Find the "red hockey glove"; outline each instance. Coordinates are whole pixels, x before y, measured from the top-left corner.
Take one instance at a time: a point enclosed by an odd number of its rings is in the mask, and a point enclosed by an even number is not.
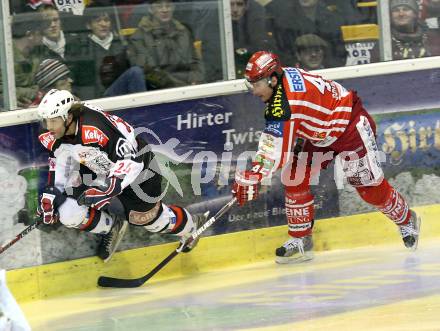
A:
[[[59,219],[59,215],[57,209],[66,199],[66,195],[60,192],[57,188],[53,187],[46,187],[40,196],[40,204],[37,209],[37,213],[42,219],[43,223],[47,225],[51,225],[57,223]]]
[[[247,170],[242,172],[237,172],[235,178],[235,183],[233,184],[232,193],[237,199],[238,205],[242,206],[247,202],[257,199],[259,192],[259,185],[262,179],[262,174],[260,173],[261,165],[256,163],[251,170]]]
[[[87,189],[81,194],[77,200],[79,205],[86,205],[94,208],[100,210],[105,206],[110,203],[111,198],[121,193],[122,192],[121,183],[121,179],[114,177],[107,177],[105,183],[98,187],[91,187]]]

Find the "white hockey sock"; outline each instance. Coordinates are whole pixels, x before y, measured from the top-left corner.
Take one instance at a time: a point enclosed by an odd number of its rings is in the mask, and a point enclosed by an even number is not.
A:
[[[85,228],[84,230],[88,232],[99,234],[105,234],[109,233],[113,225],[114,221],[113,217],[111,216],[107,213],[103,211],[99,211],[101,212],[95,214],[91,216],[97,219],[88,219],[89,224],[93,223],[94,227],[89,229]],[[91,212],[90,215],[92,214]]]
[[[166,233],[171,233],[176,235],[180,237],[185,235],[193,231],[195,226],[192,217],[188,211],[181,207],[175,206],[168,206],[162,202],[161,207],[161,212],[155,220],[150,224],[144,226],[147,230],[151,232]]]

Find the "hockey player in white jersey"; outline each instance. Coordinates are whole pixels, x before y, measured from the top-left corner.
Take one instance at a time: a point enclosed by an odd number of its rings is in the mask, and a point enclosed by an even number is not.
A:
[[[192,234],[204,217],[190,214],[186,209],[175,205],[167,205],[161,202],[161,175],[156,171],[154,154],[145,141],[135,136],[133,128],[119,117],[105,113],[102,109],[85,103],[76,102],[69,91],[55,89],[48,92],[38,107],[38,114],[42,121],[44,130],[39,136],[39,140],[49,152],[49,174],[48,183],[40,199],[40,213],[45,224],[54,224],[59,222],[68,227],[101,235],[102,239],[98,249],[98,256],[106,262],[111,258],[129,224],[143,227],[150,232],[173,234],[181,238],[182,242]],[[107,211],[109,204],[116,196],[124,207],[125,217],[121,218]],[[196,241],[188,244],[182,251],[190,251],[195,245]]]

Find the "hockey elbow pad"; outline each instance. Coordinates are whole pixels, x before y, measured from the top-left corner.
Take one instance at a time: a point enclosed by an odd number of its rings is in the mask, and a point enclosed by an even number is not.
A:
[[[113,176],[111,177],[107,177],[104,184],[97,187],[91,187],[85,190],[79,197],[77,201],[79,205],[86,205],[99,210],[108,204],[109,204],[111,199],[122,192],[121,181],[122,180],[118,178]]]

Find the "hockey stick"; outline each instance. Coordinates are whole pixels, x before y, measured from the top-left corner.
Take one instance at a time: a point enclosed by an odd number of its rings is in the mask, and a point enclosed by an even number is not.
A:
[[[177,248],[173,251],[151,271],[145,275],[141,277],[133,279],[125,279],[115,278],[103,276],[99,277],[98,282],[98,286],[103,287],[126,288],[132,288],[141,286],[151,278],[157,273],[175,257],[181,252],[184,247],[194,240],[201,236],[201,234],[215,222],[235,204],[237,198],[233,198],[224,206],[218,211],[216,215],[212,217],[201,226],[196,232]]]
[[[35,222],[27,227],[21,232],[11,241],[5,245],[1,247],[0,248],[0,254],[2,253],[21,239],[29,233],[34,229],[41,223],[41,219],[39,217]]]

